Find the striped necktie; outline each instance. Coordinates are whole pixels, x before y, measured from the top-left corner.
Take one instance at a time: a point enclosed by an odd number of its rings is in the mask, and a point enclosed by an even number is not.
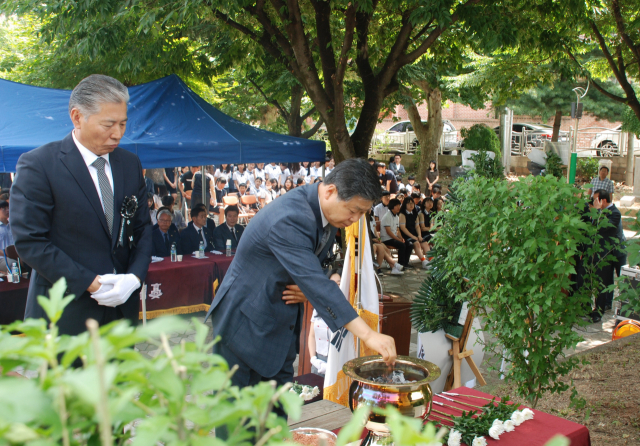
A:
[[[109,234],[112,235],[113,227],[114,205],[114,198],[110,183],[105,172],[106,159],[99,157],[91,164],[97,169],[99,186],[108,229],[109,229]]]

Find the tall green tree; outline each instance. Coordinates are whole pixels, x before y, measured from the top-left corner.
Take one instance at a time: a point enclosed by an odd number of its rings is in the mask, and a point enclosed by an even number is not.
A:
[[[259,65],[265,54],[269,55],[294,76],[303,87],[327,126],[329,137],[339,159],[367,155],[370,142],[386,98],[399,89],[398,73],[401,68],[419,60],[454,24],[497,47],[509,40],[514,32],[503,15],[504,10],[502,4],[486,0],[454,0],[435,2],[424,0],[372,2],[340,0],[332,2],[320,0],[245,0],[231,3],[219,0],[199,0],[177,3],[164,0],[135,0],[125,3],[114,0],[90,0],[80,3],[65,2],[43,3],[32,0],[7,0],[4,4],[4,11],[34,13],[46,21],[43,35],[50,40],[65,40],[65,48],[98,54],[114,42],[124,42],[130,33],[164,37],[169,30],[175,38],[168,40],[167,44],[181,42],[183,38],[202,43],[203,64],[225,57],[238,63]],[[350,80],[359,83],[364,96],[355,131],[350,136],[347,127],[348,107],[352,100],[345,87]],[[222,56],[217,51],[220,35],[232,41]]]

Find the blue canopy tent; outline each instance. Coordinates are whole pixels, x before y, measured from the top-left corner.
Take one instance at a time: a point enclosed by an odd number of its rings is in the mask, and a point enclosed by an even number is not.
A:
[[[119,146],[137,154],[145,168],[155,168],[230,163],[324,161],[325,157],[325,143],[266,131],[243,123],[224,114],[197,95],[176,74],[129,88],[128,122],[126,132]],[[52,141],[63,139],[73,128],[69,115],[68,106],[71,91],[51,89],[30,86],[0,79],[0,172],[15,172],[17,161],[21,154]]]

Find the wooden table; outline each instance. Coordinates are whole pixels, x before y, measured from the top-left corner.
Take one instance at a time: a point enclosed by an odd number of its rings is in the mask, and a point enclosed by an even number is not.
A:
[[[288,424],[291,429],[302,427],[311,427],[320,428],[328,430],[334,430],[343,427],[351,419],[352,415],[351,410],[346,407],[328,400],[323,400],[303,406],[301,418],[297,421],[289,420]]]

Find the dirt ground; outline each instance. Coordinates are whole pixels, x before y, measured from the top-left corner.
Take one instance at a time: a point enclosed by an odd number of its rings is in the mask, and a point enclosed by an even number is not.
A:
[[[596,348],[594,352],[579,355],[590,363],[579,366],[564,381],[568,383],[573,380],[579,396],[585,400],[584,407],[570,407],[570,390],[562,394],[546,395],[538,403],[536,409],[585,425],[590,431],[592,446],[631,445],[640,445],[640,336],[636,335],[632,342],[625,343],[621,341],[608,344],[604,349]],[[500,385],[493,393],[499,395],[516,395],[511,385]],[[524,400],[512,399],[526,405]]]

